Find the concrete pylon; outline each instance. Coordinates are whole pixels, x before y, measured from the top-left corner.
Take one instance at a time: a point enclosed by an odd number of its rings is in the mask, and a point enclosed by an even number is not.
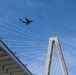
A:
[[[53,49],[53,45],[55,42],[57,50],[60,62],[63,73],[63,75],[68,75],[68,73],[64,59],[61,49],[58,39],[58,37],[54,37],[49,39],[48,51],[47,55],[45,68],[44,75],[50,75],[51,62],[52,58]]]

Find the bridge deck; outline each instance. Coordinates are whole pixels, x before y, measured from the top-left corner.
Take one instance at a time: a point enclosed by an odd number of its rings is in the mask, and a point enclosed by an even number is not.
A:
[[[0,40],[0,75],[32,75],[32,74],[27,68],[23,63],[22,65],[22,63],[15,55],[4,43]]]

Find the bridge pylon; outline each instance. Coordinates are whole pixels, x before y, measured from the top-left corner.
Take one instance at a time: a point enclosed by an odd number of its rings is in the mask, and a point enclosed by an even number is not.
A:
[[[44,75],[50,75],[50,71],[52,58],[53,52],[53,45],[55,42],[56,46],[56,47],[59,59],[63,73],[63,75],[68,75],[68,73],[64,59],[60,45],[58,38],[59,37],[51,37],[53,38],[49,38],[49,42],[47,55],[45,68]]]

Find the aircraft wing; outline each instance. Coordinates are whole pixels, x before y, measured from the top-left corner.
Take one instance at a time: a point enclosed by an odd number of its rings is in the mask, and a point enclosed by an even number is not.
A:
[[[20,22],[25,23],[27,23],[21,19],[20,18]]]
[[[29,19],[25,18],[26,21],[31,21]]]

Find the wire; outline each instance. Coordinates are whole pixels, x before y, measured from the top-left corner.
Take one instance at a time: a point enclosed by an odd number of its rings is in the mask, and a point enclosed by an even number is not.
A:
[[[23,51],[17,54],[18,55],[24,55],[31,54],[35,54],[33,56],[39,55],[41,54],[41,55],[47,52],[46,51],[45,49],[44,51],[40,51],[28,52],[24,51],[26,52]],[[31,56],[31,57],[32,57],[32,56]]]
[[[42,42],[34,41],[27,41],[23,40],[25,41],[17,40],[16,40],[4,38],[5,41],[10,41],[11,42],[12,41],[18,43],[24,43],[28,42],[33,43],[31,42],[36,43],[46,43],[48,42],[44,42],[40,41]]]
[[[37,38],[41,40],[44,40],[42,39],[37,37],[24,32],[25,31],[21,31],[15,28],[8,26],[7,26],[4,24],[0,23],[2,26],[5,26],[12,29],[22,33],[25,34],[29,35],[37,39]],[[30,36],[30,38],[31,38],[31,37]]]
[[[28,36],[24,36],[24,35],[13,32],[11,32],[11,31],[0,28],[0,29],[8,32],[13,34],[18,35],[25,38]],[[28,38],[33,39],[36,41],[34,38],[32,38],[28,37]]]

